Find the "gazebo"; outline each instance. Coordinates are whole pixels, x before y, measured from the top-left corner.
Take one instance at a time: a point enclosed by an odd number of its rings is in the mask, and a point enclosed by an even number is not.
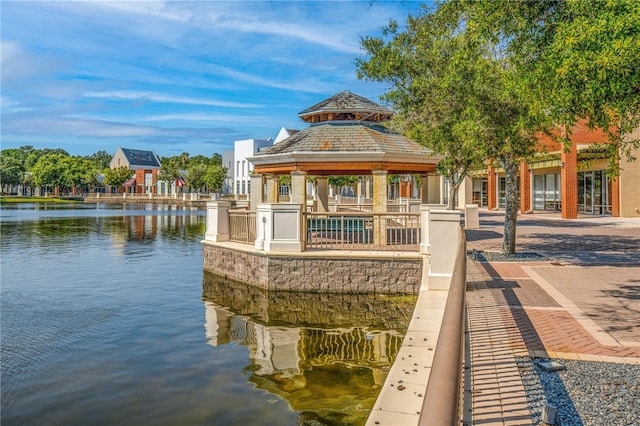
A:
[[[260,203],[277,203],[278,175],[291,174],[291,203],[306,204],[306,176],[316,176],[318,211],[328,211],[328,177],[344,175],[371,175],[373,179],[373,212],[387,212],[387,176],[399,174],[418,174],[422,176],[423,193],[422,198],[426,204],[427,173],[433,172],[442,157],[425,147],[389,129],[382,124],[393,116],[391,111],[363,97],[347,91],[343,91],[300,112],[299,117],[311,126],[262,151],[248,160],[255,166],[250,188],[262,188],[266,186],[266,191],[251,191],[250,205],[253,210]]]
[[[347,91],[343,91],[300,112],[300,118],[310,124],[307,128],[261,151],[248,159],[254,167],[250,183],[249,210],[231,209],[231,202],[220,202],[210,207],[211,218],[208,222],[207,239],[214,241],[229,241],[253,244],[256,250],[268,252],[301,252],[310,249],[425,251],[428,245],[422,210],[429,204],[428,174],[434,172],[441,157],[425,147],[391,130],[382,124],[393,116],[391,111],[363,97]],[[372,193],[367,205],[329,208],[329,177],[342,175],[372,176]],[[421,200],[400,205],[387,205],[388,175],[420,175],[422,182]],[[279,175],[291,175],[290,196],[286,203],[279,203]],[[315,198],[310,209],[307,194],[307,177],[314,177],[316,187]]]
[[[460,213],[428,202],[427,175],[435,170],[441,156],[384,126],[383,122],[391,118],[392,111],[345,90],[299,113],[302,120],[310,124],[307,128],[263,150],[249,160],[254,164],[248,209],[236,208],[232,200],[218,200],[207,203],[207,220],[203,256],[204,269],[219,275],[265,288],[292,291],[327,291],[397,293],[416,293],[421,287],[425,262],[429,265],[430,288],[443,288],[448,285],[456,253],[460,229]],[[359,206],[351,211],[329,209],[328,177],[333,175],[372,176],[373,193],[370,206]],[[406,211],[387,203],[387,175],[418,174],[422,177],[422,199],[417,202],[418,211]],[[291,196],[287,202],[278,203],[279,175],[291,175]],[[316,179],[316,197],[310,210],[307,198],[307,176]],[[431,243],[437,244],[437,250],[431,250]]]

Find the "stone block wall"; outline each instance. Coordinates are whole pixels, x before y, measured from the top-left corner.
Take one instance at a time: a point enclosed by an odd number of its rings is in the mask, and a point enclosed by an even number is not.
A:
[[[251,317],[252,321],[270,325],[301,326],[320,328],[338,328],[347,329],[357,327],[372,330],[395,330],[400,333],[404,333],[410,321],[416,302],[416,296],[383,296],[372,293],[349,294],[345,293],[277,291],[270,291],[251,285],[223,278],[217,275],[205,272],[203,278],[203,299],[228,308],[237,315],[245,315]]]
[[[203,245],[203,269],[226,278],[248,283],[264,288],[268,288],[268,276],[267,272],[268,260],[267,256],[260,256],[256,254],[233,250],[219,246]]]
[[[247,251],[240,251],[213,244],[203,244],[203,266],[205,270],[229,279],[235,280],[271,290],[310,292],[376,293],[385,294],[419,294],[422,277],[422,259],[396,259],[391,252],[388,258],[375,257],[369,258],[354,258],[350,259],[340,258],[315,257],[307,254],[300,256],[268,256],[264,254]]]

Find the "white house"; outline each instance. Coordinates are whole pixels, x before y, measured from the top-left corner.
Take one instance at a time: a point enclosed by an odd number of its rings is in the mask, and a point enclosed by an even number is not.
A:
[[[234,162],[233,177],[234,186],[233,190],[234,194],[248,195],[250,191],[250,175],[253,170],[253,165],[246,159],[254,156],[262,149],[273,145],[273,139],[270,138],[266,139],[253,139],[239,140],[234,142]]]
[[[221,155],[222,157],[222,166],[227,168],[227,177],[223,183],[222,194],[229,194],[233,193],[234,189],[234,170],[235,168],[234,153],[233,149],[228,151],[223,151]]]
[[[281,141],[299,132],[299,130],[289,129],[282,127],[279,132],[274,141],[274,145]]]

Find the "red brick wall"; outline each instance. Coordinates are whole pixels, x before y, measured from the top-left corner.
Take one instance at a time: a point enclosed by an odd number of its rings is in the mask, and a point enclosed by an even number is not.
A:
[[[487,195],[488,209],[491,210],[495,209],[497,206],[497,195],[496,191],[497,181],[497,176],[494,168],[489,166],[488,171],[488,184]]]
[[[577,218],[578,185],[577,180],[577,152],[576,145],[574,142],[568,152],[561,151],[561,162],[563,165],[561,168],[561,200],[562,204],[561,211],[561,217],[564,219],[573,219]]]
[[[619,179],[615,179],[611,180],[610,198],[612,210],[611,212],[613,217],[620,217],[620,194]]]
[[[523,214],[531,209],[531,183],[529,169],[527,163],[523,161],[520,165],[520,210],[521,214]]]
[[[145,170],[136,170],[135,174],[136,182],[136,186],[134,192],[137,193],[143,193],[144,189],[145,175]]]

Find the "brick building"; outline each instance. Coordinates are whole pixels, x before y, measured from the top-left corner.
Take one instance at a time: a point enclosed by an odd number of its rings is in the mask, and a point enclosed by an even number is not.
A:
[[[610,215],[616,217],[640,217],[640,163],[627,160],[624,155],[620,165],[620,175],[614,179],[609,178],[605,173],[608,163],[604,146],[607,136],[600,130],[591,131],[584,125],[579,124],[574,127],[570,138],[573,143],[569,151],[565,152],[561,143],[548,136],[541,136],[538,153],[534,158],[520,164],[519,185],[520,211],[526,213],[537,211],[559,212],[562,218],[571,219],[577,218],[579,214],[602,215]],[[505,193],[504,174],[500,168],[489,167],[467,179],[460,189],[458,206],[474,203],[495,210],[504,208]],[[640,138],[640,128],[629,137],[635,139]],[[634,156],[637,158],[640,150],[636,149]]]
[[[128,193],[141,194],[156,193],[156,187],[157,175],[161,167],[160,161],[156,154],[152,151],[129,149],[119,147],[112,159],[110,163],[111,168],[126,166],[131,170],[135,172],[135,175],[127,181],[119,191]]]

